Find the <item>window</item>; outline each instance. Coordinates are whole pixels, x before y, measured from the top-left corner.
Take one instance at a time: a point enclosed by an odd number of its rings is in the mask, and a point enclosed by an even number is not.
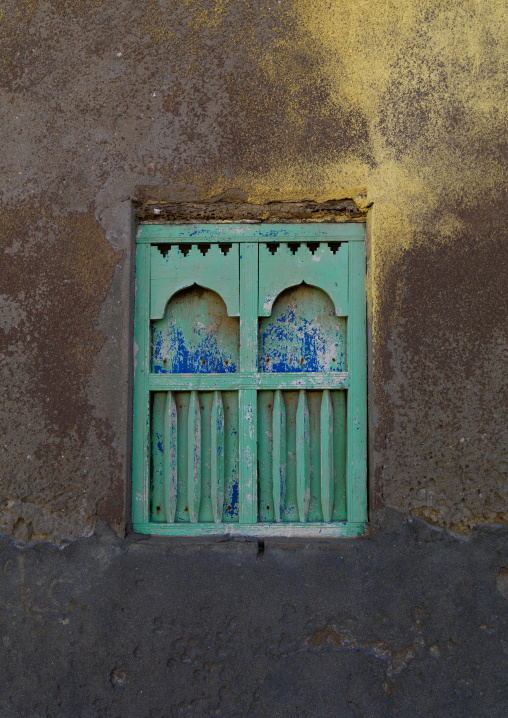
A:
[[[364,227],[356,224],[190,224],[184,225],[141,225],[137,237],[133,467],[133,526],[137,532],[172,535],[225,534],[303,536],[335,536],[363,534],[366,518],[366,347]]]

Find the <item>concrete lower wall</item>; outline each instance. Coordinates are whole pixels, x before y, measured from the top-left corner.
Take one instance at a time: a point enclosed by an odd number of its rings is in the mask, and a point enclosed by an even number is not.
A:
[[[20,551],[5,540],[0,546],[2,577],[2,684],[0,690],[1,718],[164,718],[218,716],[329,718],[437,718],[504,718],[508,711],[508,568],[504,567],[506,531],[497,527],[475,532],[469,540],[454,538],[419,521],[405,523],[397,512],[384,511],[377,539],[304,542],[266,540],[261,548],[256,541],[170,541],[129,535],[124,542],[103,524],[95,535],[59,549],[40,545]]]

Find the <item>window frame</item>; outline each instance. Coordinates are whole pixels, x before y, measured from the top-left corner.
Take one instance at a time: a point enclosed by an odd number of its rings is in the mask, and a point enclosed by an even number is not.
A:
[[[136,238],[134,349],[134,403],[132,476],[133,502],[132,509],[133,529],[139,533],[176,536],[223,535],[312,537],[336,536],[357,536],[365,533],[367,517],[367,377],[365,263],[365,224],[355,223],[255,224],[244,223],[146,224],[139,226]],[[257,283],[256,251],[259,243],[320,242],[339,242],[348,244],[348,313],[347,334],[348,376],[343,388],[347,388],[347,464],[346,487],[347,520],[333,523],[258,523],[257,478],[257,462],[250,462],[250,469],[240,458],[240,506],[239,523],[161,523],[150,521],[150,392],[157,389],[157,379],[151,374],[151,338],[150,297],[151,245],[215,243],[240,243],[242,256],[248,260],[240,263],[240,302],[243,312],[240,330],[241,361],[238,376],[257,373],[258,296],[251,286]],[[256,452],[257,437],[248,436],[248,428],[243,421],[240,427],[240,451]],[[243,403],[256,402],[257,389],[248,388],[242,390],[239,382],[240,411]],[[207,375],[178,375],[187,380],[194,380],[196,389],[200,391],[200,378]],[[250,492],[252,498],[247,506],[241,499]],[[159,378],[160,391],[165,382]]]

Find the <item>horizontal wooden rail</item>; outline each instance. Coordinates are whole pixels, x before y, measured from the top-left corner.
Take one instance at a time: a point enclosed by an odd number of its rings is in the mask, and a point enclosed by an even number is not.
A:
[[[257,373],[201,374],[149,374],[149,390],[154,391],[233,391],[239,389],[280,390],[320,390],[325,389],[334,390],[350,388],[349,372],[338,372],[333,374],[326,375],[310,373],[261,374]]]
[[[364,534],[366,529],[366,522],[336,522],[332,524],[318,523],[308,523],[292,522],[245,524],[219,523],[204,522],[198,524],[200,534],[205,535],[275,536],[290,537],[351,537]],[[133,530],[143,533],[157,535],[188,536],[196,536],[196,524],[191,524],[187,522],[179,522],[171,524],[155,523],[133,523]]]
[[[166,242],[181,243],[258,242],[267,242],[328,241],[332,242],[351,241],[363,241],[365,236],[365,229],[363,224],[328,224],[324,223],[304,224],[246,224],[211,223],[207,224],[140,225],[137,234],[136,243],[162,243]]]

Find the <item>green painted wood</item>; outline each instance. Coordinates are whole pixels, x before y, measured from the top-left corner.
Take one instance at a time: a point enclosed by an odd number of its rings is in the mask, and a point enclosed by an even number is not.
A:
[[[197,523],[201,496],[201,418],[198,394],[195,390],[191,392],[188,420],[188,498],[189,519],[191,523]]]
[[[164,424],[167,392],[156,392],[152,396],[151,439],[151,467],[152,471],[151,476],[151,521],[162,522],[166,522],[172,519],[168,519],[165,509],[165,472],[164,461],[165,457],[164,450]]]
[[[347,370],[347,343],[346,318],[336,316],[333,303],[328,295],[320,289],[303,284],[284,290],[273,303],[271,316],[262,318],[259,323],[259,367],[261,373],[278,373],[284,381],[286,373],[309,373],[316,374],[322,378],[330,373],[340,373]]]
[[[175,393],[175,400],[177,411],[177,503],[175,521],[179,522],[182,521],[189,522],[188,489],[188,462],[189,424],[190,392],[180,392]]]
[[[201,449],[201,494],[198,515],[198,522],[210,522],[214,521],[214,516],[212,502],[212,489],[211,485],[212,473],[212,415],[214,396],[213,392],[198,392],[198,400],[200,407]]]
[[[240,414],[239,421],[240,463],[239,480],[240,509],[239,518],[241,524],[257,523],[257,398],[255,390],[243,389],[239,393]]]
[[[270,247],[262,243],[259,247],[259,316],[267,316],[271,314],[274,301],[282,291],[303,282],[324,290],[333,302],[337,316],[348,316],[348,243],[341,244],[335,254],[326,243],[319,243],[313,253],[306,243],[301,243],[294,254],[287,243],[281,243],[273,254]]]
[[[245,242],[316,241],[364,241],[365,229],[363,224],[343,223],[339,224],[323,223],[289,224],[206,223],[208,224],[144,224],[139,226],[137,234],[137,243],[155,243],[174,242],[183,243],[230,242],[241,243]]]
[[[190,225],[169,227],[143,226],[139,238],[136,277],[134,439],[133,461],[134,523],[136,530],[164,535],[228,534],[303,536],[345,536],[362,534],[366,517],[366,425],[365,264],[362,226],[321,225]],[[184,259],[201,266],[202,286],[216,280],[225,258],[238,251],[237,273],[224,271],[216,293],[223,296],[232,277],[235,285],[240,319],[240,349],[235,372],[211,374],[215,360],[192,374],[180,364],[181,350],[175,352],[177,373],[167,373],[163,355],[153,358],[154,373],[150,373],[150,298],[164,307],[178,282],[191,282]],[[346,361],[339,367],[319,365],[319,371],[274,371],[276,365],[258,367],[258,356],[266,360],[258,345],[258,316],[263,288],[261,264],[267,268],[273,283],[310,284],[329,294],[343,294],[333,307],[347,327]],[[195,307],[172,318],[176,327],[188,327],[191,333],[182,345],[186,352],[202,328],[190,328],[196,320]],[[309,316],[294,321],[307,336],[308,347],[313,348],[308,326],[324,317],[307,298],[304,303]],[[150,259],[150,244],[210,244],[205,255],[196,247],[183,251],[178,247],[152,248],[153,263]],[[331,284],[330,264],[341,265],[336,290]],[[203,327],[219,325],[206,311],[199,310]],[[287,266],[278,272],[270,258],[276,257],[280,250]],[[292,241],[313,243],[300,246],[294,254],[283,244]],[[344,242],[335,254],[328,242]],[[265,244],[281,242],[272,255]],[[257,256],[264,251],[271,255],[260,263]],[[320,290],[302,286],[317,298]],[[177,345],[168,333],[168,350]],[[286,475],[282,469],[285,440]],[[315,271],[313,265],[326,266],[326,271]],[[233,242],[227,252],[220,242]],[[329,252],[334,259],[321,264]],[[181,269],[171,275],[178,261]],[[150,415],[150,391],[154,394]]]
[[[332,521],[342,521],[347,518],[346,495],[347,459],[347,393],[344,391],[332,391],[331,394],[333,409],[333,445],[334,487]]]
[[[150,340],[149,309],[149,291],[150,269],[149,257],[150,247],[146,245],[137,246],[136,255],[136,272],[135,281],[136,301],[134,325],[134,384],[133,407],[134,411],[133,424],[133,481],[133,505],[132,509],[134,522],[148,522],[150,481],[149,432],[149,393],[148,389]]]
[[[258,521],[267,522],[274,522],[274,509],[272,471],[273,410],[274,402],[274,391],[258,391],[257,437],[258,467]]]
[[[149,390],[156,391],[172,390],[179,391],[189,391],[194,388],[200,391],[210,391],[240,388],[245,389],[255,389],[267,391],[279,389],[293,390],[304,389],[348,389],[350,382],[348,372],[324,374],[305,373],[297,374],[262,374],[246,372],[244,374],[220,375],[211,375],[203,374],[199,375],[187,374],[165,375],[149,375]]]
[[[221,535],[246,536],[260,537],[275,536],[292,538],[305,537],[352,537],[361,535],[366,532],[366,526],[364,522],[354,523],[349,522],[323,523],[268,523],[246,524],[216,524],[212,522],[195,525],[187,523],[166,524],[156,523],[139,523],[133,525],[134,531],[147,534],[172,536]]]
[[[229,317],[224,303],[221,297],[213,291],[194,286],[176,293],[167,305],[162,319],[152,321],[152,373],[157,374],[190,373],[211,373],[230,374],[237,371],[239,363],[239,318]]]
[[[224,412],[221,392],[217,391],[214,394],[211,421],[211,497],[214,523],[218,523],[222,522],[224,495]]]
[[[273,412],[273,496],[274,518],[277,523],[281,521],[281,508],[284,504],[287,458],[286,435],[286,414],[284,400],[282,391],[278,390],[275,393]]]
[[[240,473],[239,477],[240,509],[240,523],[256,523],[258,506],[257,491],[257,400],[256,391],[252,389],[241,389],[239,393],[240,411]],[[257,292],[258,248],[255,244],[246,243],[241,246],[240,259],[240,373],[251,373],[257,371]]]
[[[297,501],[299,517],[300,522],[305,523],[307,519],[310,497],[310,461],[309,442],[310,438],[309,433],[309,414],[307,402],[306,392],[302,389],[299,394],[297,413],[296,442],[296,464],[297,480],[296,484],[297,492]]]
[[[322,393],[321,403],[320,424],[321,473],[321,500],[323,519],[324,522],[330,522],[333,508],[334,488],[333,441],[333,410],[330,391],[325,389]]]
[[[239,438],[238,434],[239,424],[239,400],[237,391],[221,391],[224,410],[224,499],[222,520],[227,523],[238,523],[239,519]]]
[[[241,307],[240,328],[240,372],[257,372],[257,334],[258,326],[257,303],[258,263],[258,247],[253,244],[245,244],[241,246],[240,259],[240,303]]]
[[[196,284],[218,293],[225,302],[229,316],[239,316],[239,245],[233,245],[225,255],[217,244],[211,244],[204,255],[196,245],[191,245],[189,252],[185,255],[177,245],[171,245],[164,256],[157,246],[151,246],[150,313],[151,319],[162,319],[167,303],[176,292]]]
[[[323,522],[323,517],[321,499],[321,463],[320,430],[321,398],[322,391],[307,391],[306,394],[309,416],[309,481],[310,491],[309,508],[306,521],[308,523]]]
[[[367,432],[367,387],[366,364],[366,307],[365,284],[365,249],[363,244],[349,243],[349,277],[351,315],[348,321],[348,348],[351,385],[348,394],[347,414],[348,434],[347,440],[348,448],[347,481],[347,520],[352,522],[365,521],[367,517],[366,508]]]
[[[299,391],[284,391],[284,399],[286,414],[286,445],[287,453],[286,476],[286,481],[284,501],[284,509],[282,513],[282,521],[290,523],[295,522],[299,522],[299,517],[297,495],[297,467],[296,463],[297,449],[296,439],[297,435],[297,412],[299,397]]]
[[[164,467],[164,500],[166,521],[171,522],[175,520],[177,497],[177,413],[175,400],[173,392],[167,392],[165,404],[164,419],[164,459],[163,463]]]

